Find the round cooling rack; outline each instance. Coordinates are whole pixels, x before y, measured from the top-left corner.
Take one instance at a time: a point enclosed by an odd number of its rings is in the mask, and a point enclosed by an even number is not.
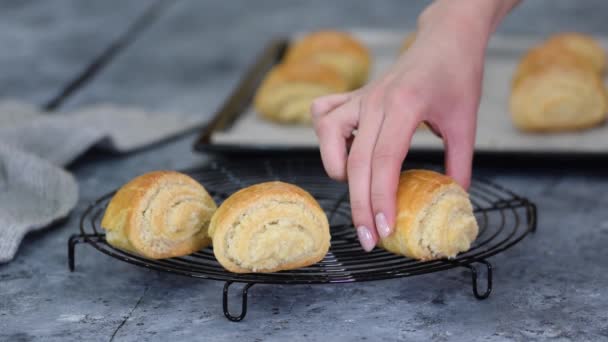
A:
[[[225,317],[233,321],[240,321],[245,317],[247,310],[247,291],[255,284],[320,284],[368,281],[405,277],[463,267],[470,269],[473,294],[478,299],[486,299],[492,291],[492,266],[486,259],[513,246],[536,228],[536,209],[534,204],[510,191],[488,181],[474,179],[469,191],[479,227],[479,235],[469,251],[449,260],[420,261],[399,256],[378,248],[366,254],[360,246],[351,219],[346,185],[329,180],[318,162],[290,160],[261,160],[252,162],[212,162],[205,167],[183,171],[203,184],[219,204],[231,194],[244,187],[265,181],[279,180],[299,185],[311,193],[325,210],[330,222],[332,239],[330,251],[320,263],[304,268],[274,273],[252,274],[237,274],[226,271],[216,260],[210,247],[187,256],[161,260],[148,259],[113,247],[105,241],[105,235],[100,223],[105,208],[113,193],[103,196],[87,208],[81,217],[79,234],[70,237],[68,245],[68,258],[70,270],[74,271],[74,248],[77,243],[85,243],[114,258],[146,268],[198,278],[224,281],[223,304]],[[243,283],[241,312],[236,316],[228,311],[228,290],[234,282]],[[481,265],[485,270],[485,291],[478,288],[478,273],[476,265]]]

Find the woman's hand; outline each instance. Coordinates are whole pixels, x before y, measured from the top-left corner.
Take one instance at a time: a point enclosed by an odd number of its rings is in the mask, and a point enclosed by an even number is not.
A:
[[[436,134],[443,139],[446,151],[445,163],[447,173],[465,188],[469,186],[476,125],[476,118],[480,96],[485,50],[490,33],[496,25],[499,11],[508,1],[514,5],[516,1],[482,0],[449,0],[435,2],[421,15],[416,41],[392,68],[382,77],[352,93],[332,95],[315,100],[312,109],[315,130],[319,139],[322,160],[329,176],[338,180],[348,180],[353,219],[361,244],[366,251],[373,249],[378,240],[378,234],[384,237],[391,234],[395,223],[397,187],[402,164],[407,154],[412,136],[419,123],[426,122]]]

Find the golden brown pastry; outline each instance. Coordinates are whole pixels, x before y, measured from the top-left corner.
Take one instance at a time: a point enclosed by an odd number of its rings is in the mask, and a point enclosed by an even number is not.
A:
[[[515,126],[522,131],[553,132],[579,130],[595,126],[605,121],[608,108],[605,90],[602,79],[606,64],[605,54],[600,45],[590,37],[579,33],[565,33],[555,35],[527,52],[520,62],[513,78],[510,99],[510,110]]]
[[[571,32],[554,35],[547,40],[544,45],[552,49],[568,52],[578,56],[585,61],[592,67],[594,71],[601,74],[606,70],[606,55],[601,45],[592,37],[584,34]]]
[[[332,68],[321,64],[311,63],[301,63],[299,64],[281,64],[272,69],[262,83],[255,96],[254,105],[257,113],[263,118],[280,123],[302,123],[306,124],[312,122],[310,110],[313,100],[318,97],[334,93],[347,91],[346,81]]]
[[[595,126],[603,122],[606,118],[608,107],[605,89],[602,80],[597,74],[583,71],[574,67],[555,67],[533,73],[524,78],[513,88],[510,99],[510,108],[513,121],[516,127],[525,131],[554,132],[561,131],[578,130]]]
[[[395,230],[389,237],[381,239],[379,246],[393,253],[421,260],[430,260],[455,257],[459,253],[469,250],[478,233],[478,227],[468,195],[458,184],[449,177],[429,170],[412,170],[401,173],[397,196],[397,214]]]
[[[365,46],[352,36],[346,33],[337,31],[327,30],[308,34],[290,46],[285,57],[285,63],[293,64],[297,64],[310,61],[328,66],[336,70],[345,79],[350,90],[358,88],[365,84],[368,78],[370,66],[370,54]]]
[[[515,87],[524,78],[531,74],[537,73],[545,69],[554,68],[576,68],[588,72],[595,73],[595,68],[591,63],[579,55],[552,47],[545,45],[541,45],[531,49],[524,55],[517,68],[513,79],[512,86]]]
[[[118,248],[133,252],[148,258],[159,259],[187,255],[206,247],[211,242],[207,234],[208,225],[212,215],[216,209],[216,204],[203,186],[187,175],[171,171],[155,171],[137,177],[126,184],[115,194],[109,203],[101,223],[102,228],[106,230],[106,239],[109,244]]]
[[[330,246],[329,224],[326,215],[314,198],[304,190],[294,185],[280,182],[267,182],[248,187],[237,192],[225,200],[212,218],[209,231],[213,239],[215,257],[226,270],[238,273],[263,272],[273,272],[303,267],[316,263],[324,258]]]

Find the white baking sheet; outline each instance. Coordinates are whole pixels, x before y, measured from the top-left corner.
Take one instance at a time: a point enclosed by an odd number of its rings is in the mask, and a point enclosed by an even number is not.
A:
[[[567,153],[608,153],[608,125],[581,132],[552,134],[539,134],[523,133],[516,130],[512,124],[508,110],[508,100],[511,79],[517,63],[523,52],[534,44],[540,42],[542,38],[537,38],[495,35],[492,39],[488,48],[484,78],[483,91],[478,118],[478,127],[476,141],[476,151],[495,152],[544,152]],[[211,143],[239,147],[281,147],[318,148],[317,140],[312,127],[278,125],[258,118],[252,107],[250,108],[226,131],[215,132],[211,137]],[[374,63],[372,73],[372,78],[377,76],[391,65],[396,58],[398,49],[406,34],[398,32],[367,30],[350,30],[369,47],[373,54]],[[442,141],[427,130],[418,130],[413,138],[412,149],[439,150],[443,148]],[[608,47],[608,38],[599,38],[604,47]]]

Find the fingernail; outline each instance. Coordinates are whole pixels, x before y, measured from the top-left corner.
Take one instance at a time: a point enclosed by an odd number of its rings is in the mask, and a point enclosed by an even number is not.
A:
[[[391,228],[388,224],[386,217],[383,213],[378,213],[375,217],[375,221],[377,230],[380,237],[385,238],[389,236],[392,232]]]
[[[368,252],[372,250],[375,246],[375,241],[374,243],[373,237],[370,230],[367,227],[363,226],[359,226],[357,229],[357,233],[360,243],[364,250]]]

